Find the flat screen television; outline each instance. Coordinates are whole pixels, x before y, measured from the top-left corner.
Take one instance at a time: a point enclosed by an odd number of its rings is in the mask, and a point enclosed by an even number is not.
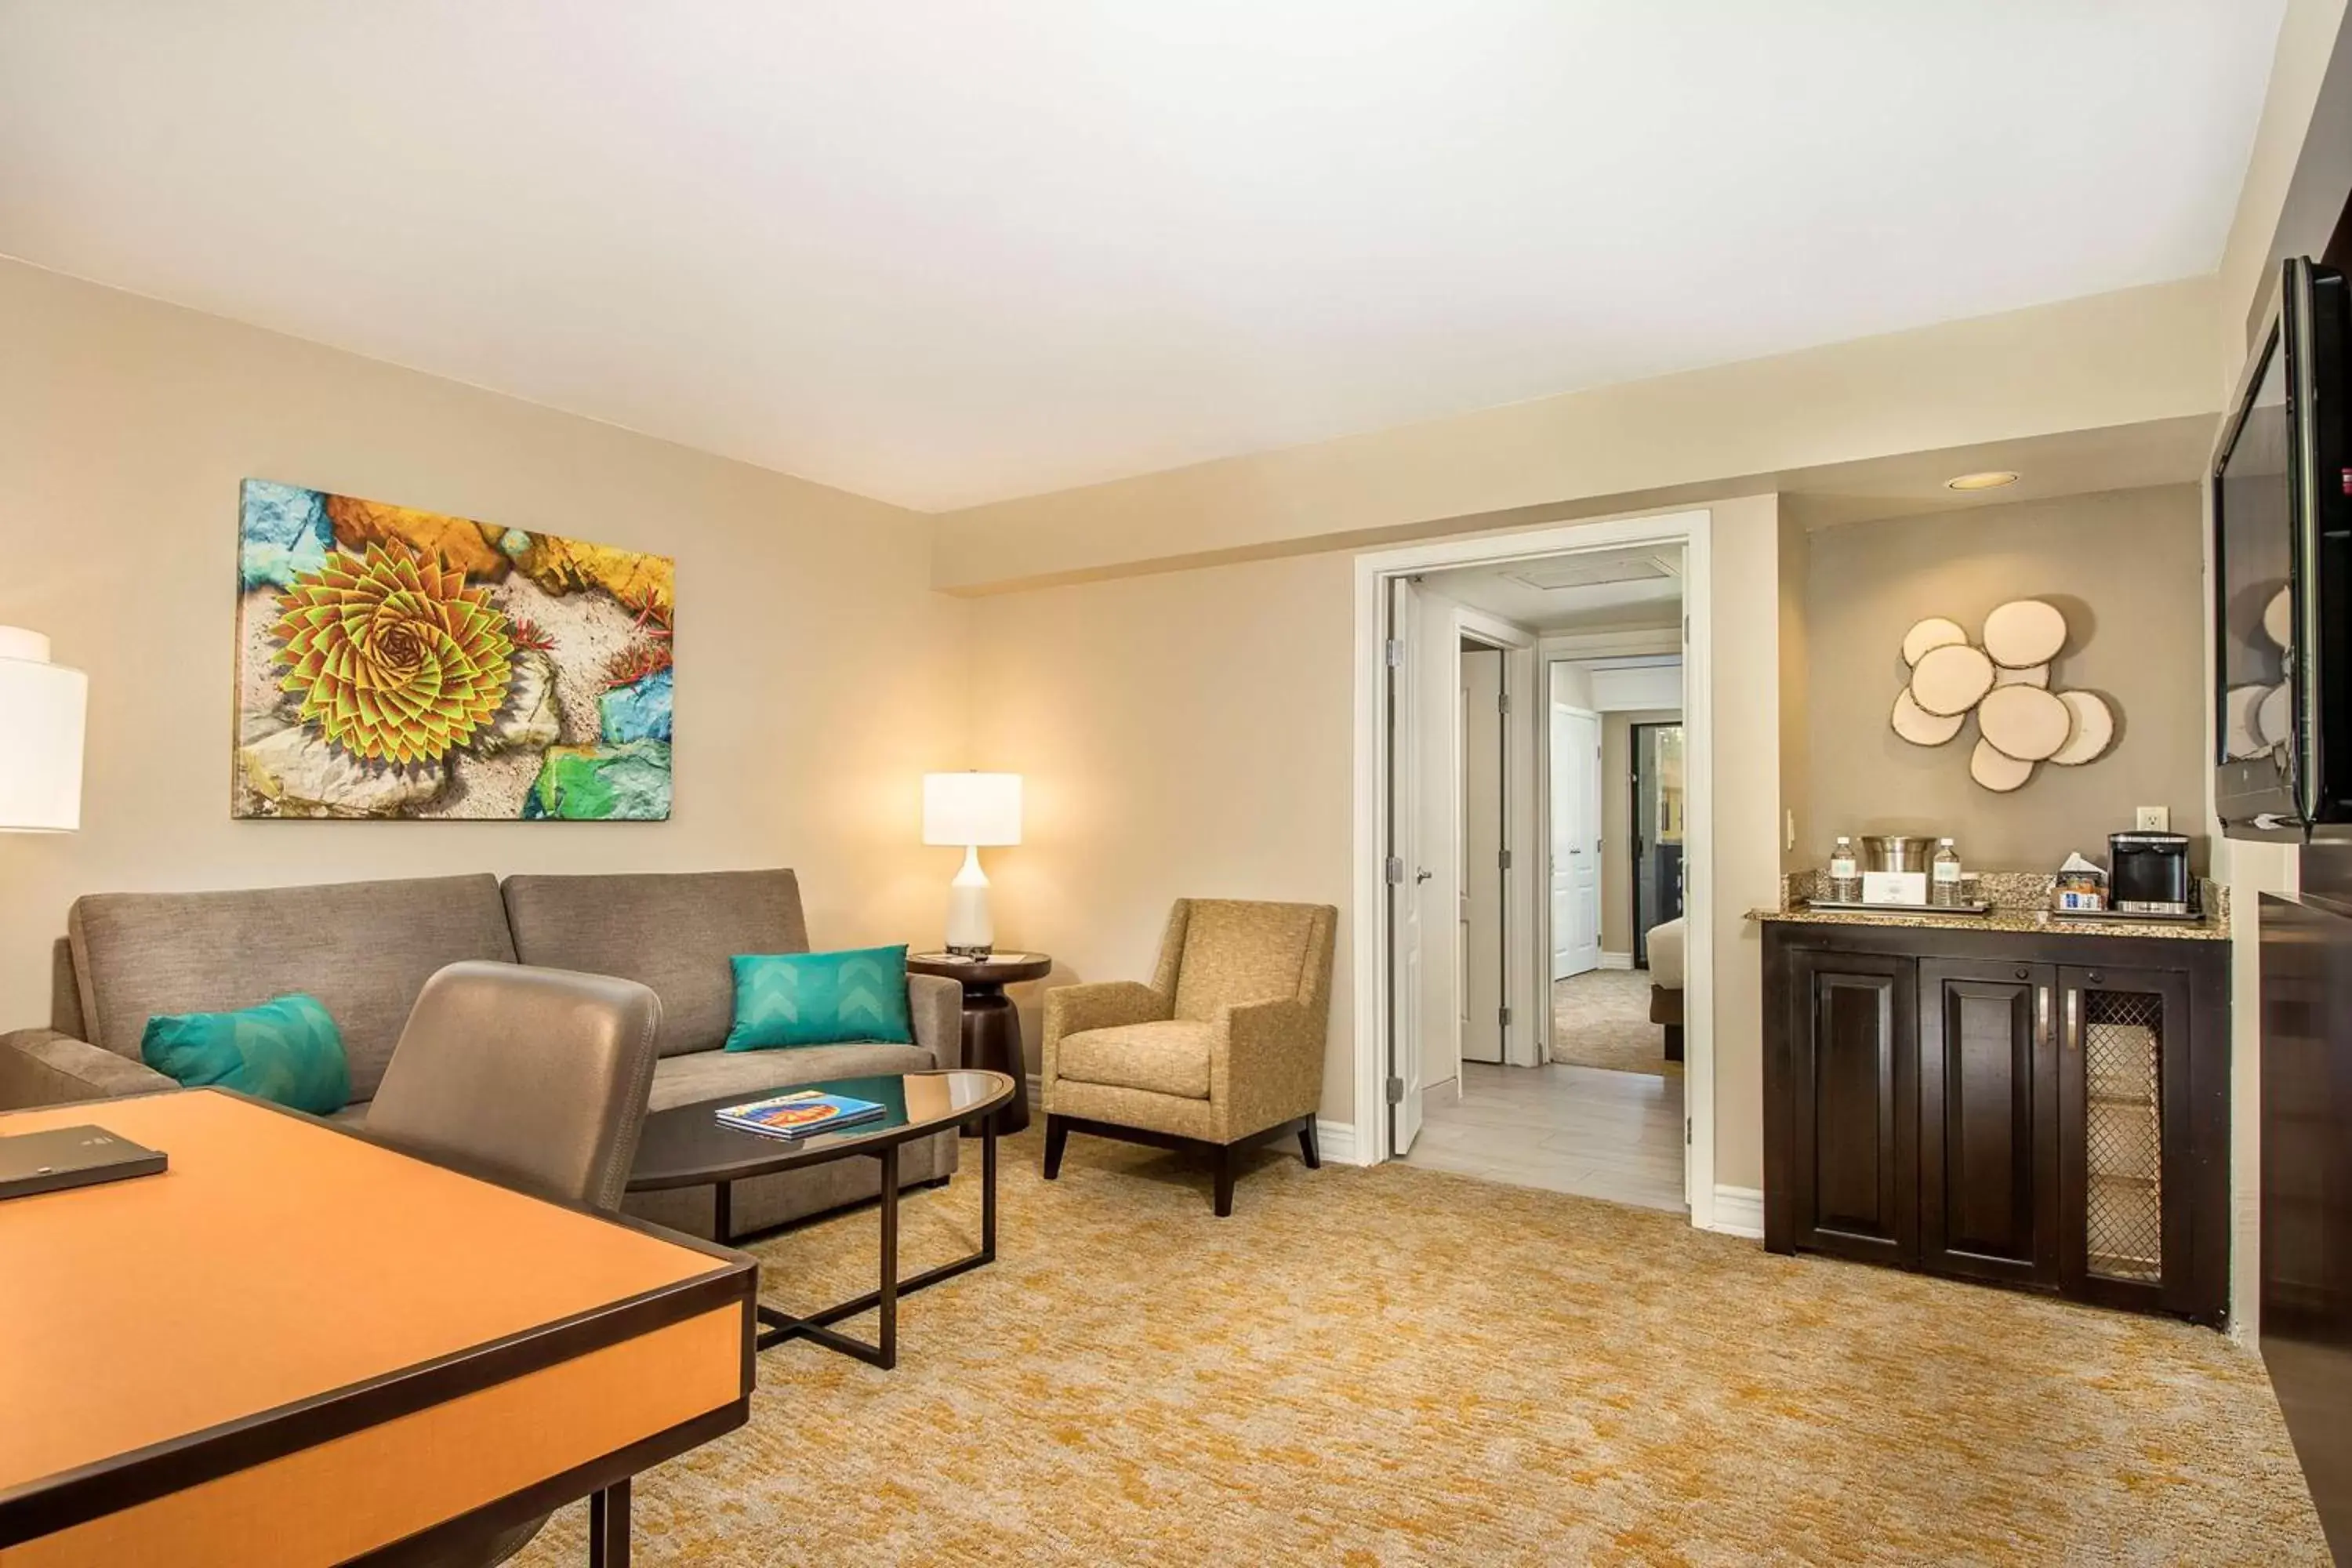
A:
[[[2347,373],[2347,286],[2342,273],[2299,258],[2286,261],[2216,447],[2210,479],[2215,592],[2215,803],[2225,834],[2237,837],[2303,839],[2320,825],[2352,822],[2352,405]]]

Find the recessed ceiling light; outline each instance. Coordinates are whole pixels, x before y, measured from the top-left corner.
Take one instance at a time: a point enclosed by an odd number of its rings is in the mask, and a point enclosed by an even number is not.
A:
[[[2001,488],[2017,482],[2021,475],[2013,471],[1981,471],[1960,475],[1946,481],[1946,488],[1957,491],[1975,491]]]

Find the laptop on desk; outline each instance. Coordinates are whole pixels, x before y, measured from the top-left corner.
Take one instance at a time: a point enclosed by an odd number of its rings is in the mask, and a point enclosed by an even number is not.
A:
[[[167,1169],[167,1155],[91,1125],[79,1125],[0,1137],[0,1200],[159,1173]]]

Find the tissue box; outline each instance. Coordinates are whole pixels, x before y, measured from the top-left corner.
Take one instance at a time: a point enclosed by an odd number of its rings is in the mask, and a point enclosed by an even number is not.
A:
[[[1866,871],[1863,877],[1862,901],[1868,904],[1901,904],[1924,905],[1927,902],[1928,874],[1922,871]]]

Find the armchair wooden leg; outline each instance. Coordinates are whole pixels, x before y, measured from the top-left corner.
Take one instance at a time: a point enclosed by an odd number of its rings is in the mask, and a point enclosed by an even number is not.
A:
[[[1297,1135],[1305,1164],[1310,1169],[1320,1169],[1319,1152],[1314,1121],[1309,1117],[1299,1128]]]
[[[1215,1157],[1214,1178],[1214,1212],[1218,1217],[1228,1217],[1232,1214],[1237,1160],[1237,1151],[1234,1144],[1218,1145]]]
[[[1044,1179],[1050,1181],[1057,1179],[1068,1136],[1068,1127],[1064,1120],[1050,1113],[1045,1117],[1045,1146],[1043,1169]]]

